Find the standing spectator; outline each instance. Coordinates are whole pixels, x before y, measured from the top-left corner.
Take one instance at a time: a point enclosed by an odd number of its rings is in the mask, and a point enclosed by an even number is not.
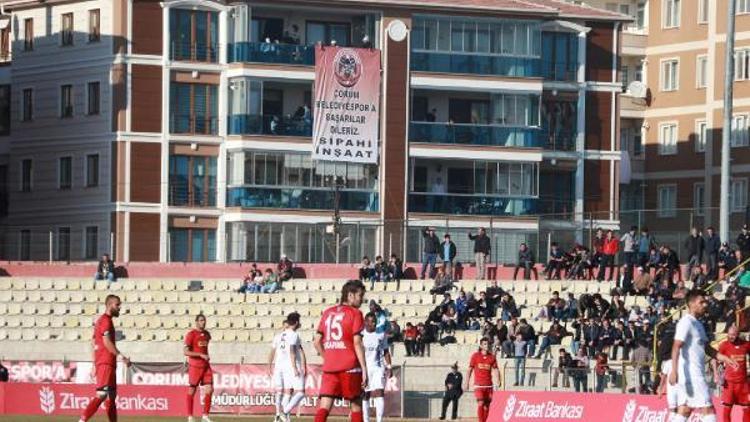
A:
[[[432,341],[433,337],[425,324],[419,323],[417,327],[416,347],[416,351],[420,357],[424,357],[426,348]]]
[[[611,353],[611,360],[617,360],[618,350],[622,350],[621,356],[623,360],[627,359],[628,351],[626,343],[625,332],[626,330],[622,320],[618,319],[612,335],[612,345],[610,349]]]
[[[104,254],[100,260],[98,264],[96,273],[94,279],[95,281],[100,280],[106,280],[110,282],[116,281],[115,272],[115,266],[114,261],[111,260],[109,254]]]
[[[424,280],[428,266],[429,266],[430,270],[429,276],[431,279],[434,275],[437,256],[440,242],[435,234],[434,228],[428,227],[423,230],[423,236],[424,242],[422,264],[420,278]]]
[[[588,380],[589,360],[583,348],[580,348],[575,358],[572,359],[571,364],[571,368],[569,369],[569,373],[573,379],[574,383],[574,388],[576,392],[588,392]]]
[[[403,332],[404,345],[406,354],[407,357],[416,356],[417,352],[416,343],[418,333],[416,328],[411,322],[407,322],[406,326]]]
[[[425,121],[430,122],[434,122],[436,121],[436,117],[437,111],[434,107],[433,109],[425,114]]]
[[[706,273],[709,280],[718,280],[718,257],[721,244],[720,237],[715,232],[713,227],[708,227],[706,230],[705,249],[706,255],[706,262],[707,266]]]
[[[592,241],[592,247],[593,253],[592,260],[592,264],[598,267],[602,259],[603,252],[605,239],[604,232],[602,228],[597,228],[595,236]]]
[[[441,244],[438,250],[442,263],[444,267],[445,273],[451,277],[453,277],[453,265],[456,254],[456,245],[452,242],[449,234],[444,234],[444,240]]]
[[[549,260],[547,265],[545,269],[545,278],[548,280],[556,279],[559,280],[561,279],[561,272],[564,258],[564,254],[555,241],[551,245],[551,249],[549,255]]]
[[[597,323],[599,322],[592,319],[587,319],[586,324],[583,329],[583,340],[585,345],[584,349],[589,357],[593,357],[598,350],[601,350],[600,341],[601,331],[602,333],[601,326]]]
[[[638,250],[638,265],[645,266],[648,261],[650,251],[652,248],[656,248],[656,243],[652,235],[649,234],[648,228],[644,226],[641,229],[641,233],[637,240]]]
[[[524,243],[521,243],[518,253],[518,259],[516,267],[514,271],[513,280],[516,280],[518,272],[522,267],[524,271],[523,276],[525,280],[530,280],[530,273],[533,272],[535,280],[538,280],[538,273],[535,267],[535,260],[533,251]]]
[[[448,406],[452,403],[452,414],[451,419],[456,421],[458,413],[458,402],[463,393],[462,387],[463,385],[463,379],[462,375],[458,370],[458,363],[456,362],[451,367],[452,371],[446,376],[445,383],[445,391],[442,403],[442,408],[440,420],[445,420]]]
[[[7,368],[0,363],[0,383],[7,383],[9,380],[9,372]]]
[[[606,386],[606,375],[610,370],[608,363],[607,353],[602,352],[597,354],[596,357],[595,371],[596,379],[596,386],[595,391],[601,394]]]
[[[573,355],[577,355],[578,351],[581,347],[581,342],[584,341],[584,330],[587,324],[586,319],[583,314],[579,314],[578,319],[572,323],[573,333],[573,339],[571,343],[571,352]],[[585,348],[585,342],[584,345]]]
[[[569,386],[568,368],[571,366],[572,361],[572,357],[567,352],[564,348],[560,348],[559,351],[558,363],[554,370],[553,375],[552,388],[557,388],[560,374],[563,374],[562,385],[563,388],[568,388]]]
[[[750,231],[747,223],[742,226],[741,232],[738,236],[736,240],[737,246],[742,256],[743,261],[750,258]]]
[[[476,278],[482,280],[486,279],[486,267],[489,256],[491,252],[491,242],[483,227],[480,227],[477,235],[473,235],[470,231],[468,235],[469,239],[474,241],[474,254],[477,271],[477,275]]]
[[[608,281],[612,281],[615,272],[614,261],[619,248],[619,241],[615,238],[612,230],[608,230],[605,238],[603,242],[601,260],[599,266],[599,270],[597,278],[600,282],[604,280],[606,270],[608,267],[610,271],[609,274]]]
[[[625,233],[620,239],[623,244],[624,264],[632,268],[635,263],[635,255],[636,251],[635,247],[637,226],[631,226],[629,232]]]
[[[690,234],[684,242],[684,248],[686,249],[688,258],[687,261],[687,265],[685,279],[689,279],[692,272],[692,268],[697,265],[701,265],[703,253],[705,248],[705,242],[699,230],[695,227],[693,227]]]
[[[516,334],[520,334],[525,342],[526,350],[526,355],[530,357],[534,356],[535,352],[537,337],[534,327],[529,324],[526,319],[522,318],[519,323],[516,329]]]
[[[651,383],[650,374],[650,364],[652,360],[652,355],[650,343],[643,341],[637,343],[632,355],[632,361],[637,369],[638,379],[638,392],[643,393],[647,391]]]
[[[288,280],[292,278],[293,274],[293,262],[284,254],[282,254],[280,261],[277,266],[277,273],[278,279],[280,283]]]
[[[527,342],[523,340],[523,337],[520,333],[516,335],[514,342],[514,351],[515,373],[515,379],[514,386],[523,386],[524,382],[525,374],[525,364],[526,356]]]

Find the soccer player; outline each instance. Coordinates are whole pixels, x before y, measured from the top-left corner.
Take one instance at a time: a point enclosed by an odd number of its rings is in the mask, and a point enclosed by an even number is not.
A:
[[[368,375],[362,336],[363,318],[359,309],[364,300],[365,286],[360,280],[349,280],[343,285],[340,303],[325,310],[321,317],[314,340],[315,349],[323,358],[322,374],[320,392],[320,405],[313,422],[326,422],[335,398],[342,398],[350,401],[350,422],[362,422],[362,393],[368,382]]]
[[[661,369],[660,383],[658,389],[659,397],[663,397],[666,392],[668,408],[670,415],[667,421],[672,421],[677,413],[678,389],[678,385],[671,385],[668,381],[672,367],[671,354],[674,336],[674,327],[671,321],[666,325],[665,329],[661,330],[659,344],[659,358],[662,362]]]
[[[709,356],[736,370],[738,366],[736,362],[725,355],[718,352],[710,346],[705,330],[699,318],[703,316],[707,307],[707,301],[702,290],[692,289],[686,296],[688,313],[681,318],[677,325],[671,355],[672,366],[669,376],[669,384],[678,386],[677,413],[673,415],[672,422],[685,422],[694,412],[701,415],[701,422],[716,422],[716,417],[708,386],[705,379],[704,368],[705,355]]]
[[[209,332],[205,329],[206,323],[206,317],[202,314],[198,314],[195,319],[195,328],[188,332],[185,337],[184,344],[184,354],[188,359],[189,366],[188,373],[189,387],[187,397],[188,421],[193,422],[193,409],[194,397],[198,386],[204,386],[204,392],[202,422],[211,422],[209,416],[211,405],[213,389],[213,373],[209,361],[209,354],[208,349],[211,336]]]
[[[720,344],[718,351],[722,354],[727,356],[738,364],[738,368],[725,367],[724,380],[721,397],[723,408],[723,422],[731,422],[731,413],[733,405],[739,405],[742,410],[742,422],[750,422],[750,401],[747,399],[750,392],[748,385],[746,362],[747,355],[750,353],[750,343],[740,338],[737,326],[731,325],[727,333],[727,339]]]
[[[489,411],[493,393],[493,384],[492,373],[495,373],[499,384],[501,383],[499,371],[495,355],[490,352],[489,339],[485,337],[480,340],[480,349],[472,355],[470,362],[466,383],[466,389],[468,392],[472,374],[475,373],[474,392],[478,403],[477,412],[479,422],[485,422],[489,415]]]
[[[289,313],[284,322],[284,331],[276,335],[273,341],[269,361],[269,366],[274,368],[272,378],[276,392],[276,416],[273,422],[289,422],[291,412],[304,397],[305,381],[307,370],[306,356],[302,347],[300,338],[297,332],[300,326],[300,315],[296,312]]]
[[[116,395],[116,364],[117,356],[121,356],[123,363],[130,366],[130,360],[119,351],[115,343],[115,332],[112,319],[118,317],[120,312],[121,300],[117,295],[108,295],[105,300],[105,311],[96,321],[92,338],[96,381],[96,395],[89,403],[79,421],[86,422],[96,413],[102,403],[106,400],[106,411],[109,422],[117,422]]]
[[[365,350],[365,355],[368,372],[368,382],[363,403],[363,418],[364,422],[369,422],[369,399],[373,398],[377,422],[382,422],[385,407],[384,398],[385,386],[386,380],[391,377],[391,357],[387,340],[384,332],[379,333],[376,331],[377,321],[377,316],[371,312],[365,316],[365,330],[363,336],[363,342]]]

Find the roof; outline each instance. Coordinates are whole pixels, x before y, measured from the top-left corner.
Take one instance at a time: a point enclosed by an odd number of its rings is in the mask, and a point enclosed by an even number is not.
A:
[[[603,9],[596,8],[589,5],[578,4],[562,0],[533,0],[534,4],[544,7],[555,9],[561,17],[592,19],[620,21],[631,21],[634,19],[631,16]],[[514,0],[519,2],[524,0]]]

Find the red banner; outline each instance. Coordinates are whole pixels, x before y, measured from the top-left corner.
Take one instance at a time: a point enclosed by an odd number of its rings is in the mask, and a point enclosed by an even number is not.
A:
[[[666,399],[651,395],[595,393],[551,392],[498,391],[494,394],[490,410],[489,422],[549,422],[572,421],[651,422],[667,422],[669,418]],[[740,407],[734,406],[732,420],[742,420]],[[717,411],[721,411],[720,399],[716,398],[713,403]],[[696,422],[701,419],[694,415],[689,421]]]
[[[0,387],[0,414],[45,415],[80,415],[93,397],[95,393],[94,385],[65,384],[2,383]],[[134,386],[125,385],[118,387],[117,406],[119,415],[144,416],[187,416],[185,397],[188,387],[176,387]]]

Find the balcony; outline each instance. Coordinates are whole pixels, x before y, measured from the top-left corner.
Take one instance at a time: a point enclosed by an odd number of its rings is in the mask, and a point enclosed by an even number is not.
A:
[[[564,82],[577,82],[577,65],[575,62],[565,61],[542,60],[542,75],[545,80]]]
[[[272,208],[318,210],[332,210],[335,196],[333,189],[287,188],[243,187],[227,188],[227,207],[256,208]],[[378,212],[378,193],[374,191],[342,190],[339,192],[340,206],[341,210],[374,212]]]
[[[204,117],[192,115],[178,115],[170,115],[170,133],[175,134],[198,135],[216,135],[218,132],[218,121],[216,117]]]
[[[537,77],[541,76],[540,67],[540,59],[536,57],[516,57],[487,54],[466,54],[431,52],[411,51],[411,70],[432,72],[473,74],[515,77]]]
[[[314,45],[304,45],[286,44],[270,42],[239,42],[230,44],[228,62],[248,62],[299,65],[314,65],[315,58],[314,51]]]
[[[214,63],[218,62],[219,49],[218,44],[176,42],[172,42],[170,49],[170,56],[172,60],[179,61],[205,62]]]
[[[512,127],[484,124],[479,124],[420,122],[410,122],[409,142],[421,142],[447,144],[480,145],[527,148],[540,146],[541,129],[532,127]]]
[[[170,186],[169,193],[169,206],[196,207],[216,207],[216,189],[212,188],[205,190],[192,189],[192,191],[186,186]]]
[[[475,195],[471,194],[446,194],[411,192],[409,196],[408,211],[414,212],[462,215],[520,216],[535,215],[537,199],[518,199],[503,197]]]
[[[312,137],[312,120],[303,118],[240,114],[229,116],[228,131],[229,135],[257,135],[280,136]]]

